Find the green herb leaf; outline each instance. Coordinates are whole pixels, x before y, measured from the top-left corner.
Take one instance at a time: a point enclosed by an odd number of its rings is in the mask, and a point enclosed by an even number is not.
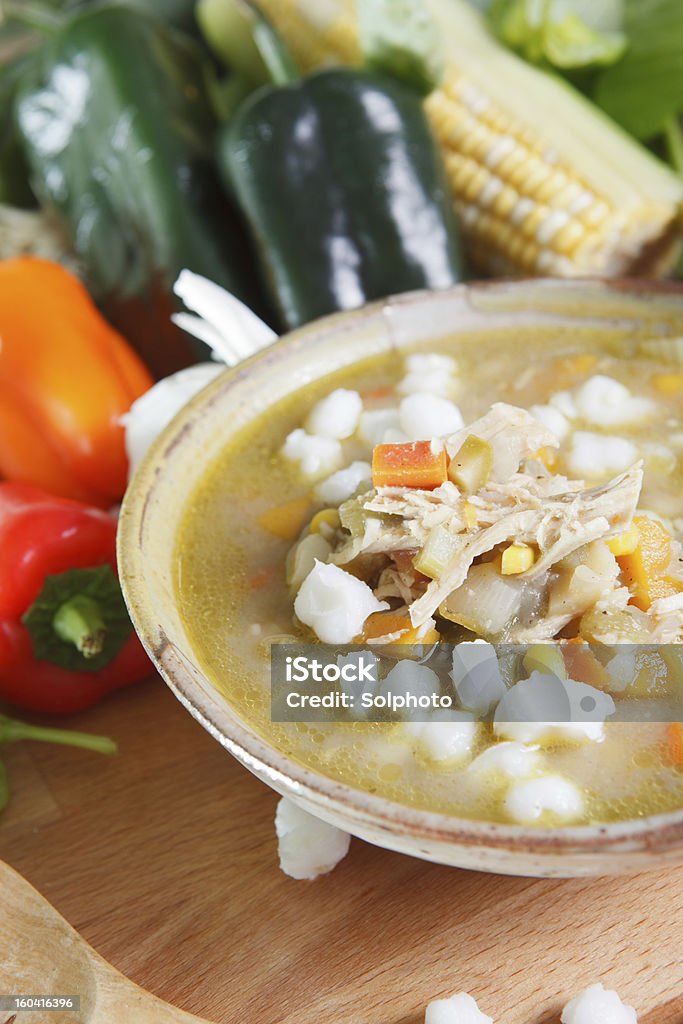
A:
[[[48,576],[37,599],[22,619],[32,638],[35,657],[70,671],[97,672],[107,666],[119,653],[130,636],[132,627],[116,576],[109,564],[92,568],[74,569],[58,575]],[[103,625],[102,647],[97,654],[87,656],[76,648],[75,644],[62,639],[55,628],[55,618],[62,607],[75,598],[86,598],[97,605]]]
[[[436,25],[423,0],[357,0],[357,10],[362,54],[367,67],[402,81],[411,88],[423,95],[430,93],[442,78],[444,66],[444,54]]]
[[[602,73],[596,85],[594,96],[595,101],[627,130],[642,140],[648,140],[665,132],[670,121],[683,111],[683,2],[679,0],[625,0],[625,27],[629,40],[629,50],[619,63]]]
[[[621,30],[622,0],[601,0],[597,4],[588,0],[494,0],[488,13],[489,21],[500,40],[534,64],[549,64],[564,71],[611,64],[621,57],[627,46],[626,36]]]

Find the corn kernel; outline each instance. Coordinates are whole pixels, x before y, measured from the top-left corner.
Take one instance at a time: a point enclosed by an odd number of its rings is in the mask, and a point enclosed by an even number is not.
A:
[[[587,373],[593,369],[597,361],[597,355],[589,353],[583,353],[571,358],[567,359],[567,367],[573,372],[580,374]]]
[[[340,525],[340,517],[337,509],[331,508],[320,510],[311,521],[309,529],[311,533],[322,533],[321,527],[327,527],[335,531]]]
[[[464,516],[467,529],[469,531],[473,530],[477,527],[478,521],[476,507],[469,501],[464,504]]]
[[[540,461],[548,471],[553,473],[557,471],[559,460],[558,454],[556,450],[547,446],[537,450],[530,458]]]
[[[652,378],[652,382],[655,388],[661,393],[665,395],[673,395],[683,390],[683,373],[664,373],[656,375]]]
[[[567,679],[567,671],[561,650],[553,644],[535,644],[530,646],[523,659],[523,666],[528,675],[537,670],[543,674],[552,674],[561,679]]]
[[[503,551],[502,555],[501,570],[501,575],[515,575],[523,573],[530,569],[533,565],[535,561],[535,554],[533,549],[527,545],[514,543]]]
[[[620,557],[634,553],[640,541],[640,534],[637,526],[634,522],[628,530],[607,541],[607,545],[614,556]]]

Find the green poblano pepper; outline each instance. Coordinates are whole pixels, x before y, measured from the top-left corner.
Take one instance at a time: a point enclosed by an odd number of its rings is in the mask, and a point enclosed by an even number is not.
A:
[[[260,261],[264,283],[268,287],[285,327],[293,328],[331,312],[359,307],[367,301],[417,289],[443,289],[463,279],[463,266],[458,229],[440,158],[422,107],[420,96],[396,80],[369,72],[335,68],[289,84],[263,88],[247,99],[223,130],[219,139],[219,165],[227,186],[244,214]]]
[[[245,255],[246,244],[214,172],[212,148],[215,126],[205,91],[201,56],[192,41],[146,13],[114,3],[76,13],[47,38],[16,100],[16,118],[38,196],[60,213],[87,274],[88,283],[112,319],[138,347],[153,371],[163,375],[206,355],[206,349],[177,330],[168,320],[175,306],[171,286],[184,267],[213,279],[253,306],[258,304]]]

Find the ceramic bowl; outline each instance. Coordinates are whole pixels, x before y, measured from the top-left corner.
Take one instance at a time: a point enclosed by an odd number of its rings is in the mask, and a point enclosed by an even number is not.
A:
[[[174,549],[178,527],[204,470],[232,436],[277,401],[309,383],[371,355],[429,346],[449,335],[455,349],[495,330],[512,345],[519,344],[527,330],[547,330],[549,346],[557,335],[583,338],[597,331],[606,336],[683,337],[683,292],[672,287],[627,283],[534,281],[463,286],[441,293],[408,295],[315,323],[280,340],[274,346],[222,375],[185,407],[157,441],[130,485],[120,517],[119,558],[125,596],[136,628],[161,675],[188,711],[239,761],[265,783],[314,814],[359,837],[386,848],[449,865],[503,873],[542,876],[578,876],[640,871],[683,859],[683,811],[601,826],[534,828],[475,822],[409,808],[329,779],[287,757],[247,724],[203,673],[179,612],[174,587]]]

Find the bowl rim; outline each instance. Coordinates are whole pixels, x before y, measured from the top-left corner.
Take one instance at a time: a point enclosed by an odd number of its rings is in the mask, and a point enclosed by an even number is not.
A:
[[[640,279],[530,279],[462,283],[439,293],[414,292],[373,303],[356,310],[333,314],[282,336],[274,344],[224,372],[188,402],[155,441],[136,472],[122,504],[118,536],[118,560],[123,592],[133,623],[153,663],[179,701],[208,732],[254,774],[293,798],[304,798],[323,812],[334,805],[360,825],[367,822],[388,835],[399,833],[417,841],[429,841],[451,846],[504,849],[512,853],[562,854],[657,853],[683,849],[683,808],[635,819],[574,826],[533,826],[469,819],[406,805],[335,780],[287,755],[249,726],[211,683],[211,696],[196,681],[203,673],[160,631],[146,600],[140,538],[142,521],[158,479],[158,462],[191,436],[193,424],[206,406],[217,402],[258,366],[280,362],[303,345],[314,346],[348,328],[398,308],[426,302],[431,295],[468,301],[477,294],[511,292],[518,288],[558,289],[568,294],[574,291],[618,297],[628,293],[644,299],[673,299],[683,318],[683,286],[673,282],[651,282]]]

